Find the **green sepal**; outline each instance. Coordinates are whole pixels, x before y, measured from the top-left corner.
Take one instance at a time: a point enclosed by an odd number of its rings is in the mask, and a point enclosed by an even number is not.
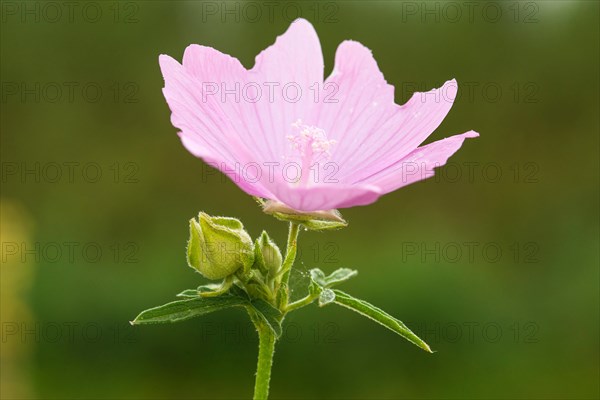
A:
[[[219,289],[221,286],[221,284],[215,283],[210,283],[202,285],[201,285],[196,289],[198,293],[209,292],[214,291]]]
[[[372,320],[396,333],[422,349],[432,354],[433,352],[430,347],[407,327],[404,323],[390,315],[384,311],[363,300],[357,299],[346,293],[336,289],[333,291],[335,295],[333,302],[358,313]]]
[[[344,220],[339,211],[334,209],[325,211],[302,212],[292,209],[281,203],[271,200],[265,200],[260,199],[256,200],[262,205],[263,212],[273,216],[281,221],[299,223],[309,230],[319,231],[340,229],[345,227],[349,224]]]

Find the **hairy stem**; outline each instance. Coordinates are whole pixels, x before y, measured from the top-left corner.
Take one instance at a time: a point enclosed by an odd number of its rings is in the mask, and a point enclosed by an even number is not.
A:
[[[281,310],[285,310],[289,300],[289,283],[290,273],[296,257],[297,249],[297,239],[299,231],[299,224],[291,222],[289,228],[286,255],[281,270],[282,276],[276,291],[280,297],[279,305]]]
[[[267,400],[269,391],[269,387],[272,365],[275,346],[275,336],[271,329],[260,322],[256,325],[259,338],[259,347],[257,368],[253,400]]]
[[[284,313],[288,313],[295,310],[310,304],[319,296],[317,295],[311,294],[299,300],[292,303],[288,304],[284,310]]]
[[[267,400],[269,391],[269,386],[274,352],[276,339],[274,334],[270,327],[266,325],[252,311],[250,314],[258,332],[259,340],[259,350],[254,395],[254,400]],[[295,223],[290,223],[288,235],[286,254],[280,271],[280,275],[276,278],[275,291],[278,300],[278,304],[284,315],[288,304],[289,296],[288,281],[289,283],[290,272],[295,260],[297,251],[297,239],[299,231],[299,224]]]

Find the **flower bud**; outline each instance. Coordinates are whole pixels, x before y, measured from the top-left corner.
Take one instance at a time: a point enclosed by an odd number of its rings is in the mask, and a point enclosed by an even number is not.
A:
[[[187,257],[189,266],[195,269],[208,279],[216,280],[224,278],[234,273],[241,268],[248,272],[254,261],[254,251],[252,239],[244,229],[242,224],[238,219],[223,217],[213,217],[201,212],[197,222],[194,218],[190,220],[190,238],[188,242]]]
[[[274,275],[280,268],[283,260],[281,252],[275,243],[269,236],[266,231],[263,231],[260,237],[256,240],[255,247],[255,262],[262,273]]]

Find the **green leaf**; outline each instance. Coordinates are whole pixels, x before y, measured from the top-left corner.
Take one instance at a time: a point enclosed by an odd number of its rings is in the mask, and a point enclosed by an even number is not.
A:
[[[430,353],[433,353],[429,346],[415,334],[402,322],[380,309],[363,300],[357,299],[346,293],[339,290],[332,290],[335,294],[335,303],[347,308],[360,314],[376,322],[398,334],[422,349]]]
[[[341,268],[335,271],[331,274],[329,276],[325,276],[324,272],[317,268],[315,268],[310,270],[311,279],[316,283],[324,288],[328,288],[336,285],[350,279],[358,274],[358,271],[346,268]]]
[[[318,268],[314,268],[309,271],[311,279],[317,284],[320,286],[325,287],[326,285],[326,276],[324,272],[320,269]]]
[[[176,295],[176,297],[192,298],[196,298],[199,297],[199,293],[198,290],[194,289],[187,289]]]
[[[251,302],[250,306],[254,309],[261,318],[273,331],[276,337],[279,338],[282,333],[282,328],[281,323],[282,315],[279,309],[276,308],[266,301],[261,299],[256,299]]]
[[[333,286],[350,279],[358,274],[358,271],[346,268],[340,268],[332,273],[326,278],[327,286],[329,287]]]
[[[319,298],[319,306],[323,306],[328,304],[334,301],[336,297],[336,295],[333,290],[329,289],[325,289],[320,293]]]
[[[242,298],[227,295],[218,297],[202,298],[200,297],[176,301],[141,312],[130,324],[135,325],[165,323],[170,323],[182,321],[223,309],[238,306],[245,306],[248,302]]]

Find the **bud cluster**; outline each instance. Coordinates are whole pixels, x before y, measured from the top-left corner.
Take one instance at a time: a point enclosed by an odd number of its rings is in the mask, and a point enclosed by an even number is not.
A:
[[[201,212],[198,219],[190,219],[190,237],[187,250],[187,256],[188,264],[206,278],[212,280],[224,279],[223,285],[205,285],[198,293],[205,297],[218,295],[226,291],[234,284],[243,289],[252,298],[261,298],[271,303],[275,303],[275,291],[283,259],[281,252],[275,243],[264,230],[254,243],[250,236],[245,230],[241,222],[237,219],[224,217],[214,217]]]

